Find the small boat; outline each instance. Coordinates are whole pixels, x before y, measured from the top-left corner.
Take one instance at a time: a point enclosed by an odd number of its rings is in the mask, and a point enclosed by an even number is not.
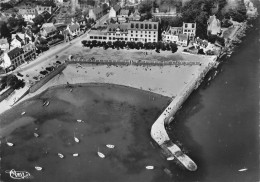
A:
[[[46,108],[50,103],[48,100],[47,103],[45,104]]]
[[[115,145],[109,144],[107,144],[106,147],[112,149],[116,146]]]
[[[99,152],[99,148],[97,153],[100,158],[105,158],[105,155],[103,153]]]
[[[25,111],[20,114],[23,115],[27,113]]]
[[[240,169],[237,171],[241,172],[246,171],[249,169],[245,168]]]
[[[76,137],[75,136],[75,132],[74,134],[74,139],[76,143],[79,143],[79,139]]]
[[[6,144],[11,147],[12,146],[14,146],[14,144],[10,142],[6,141]]]
[[[168,157],[167,160],[169,161],[174,160],[174,157],[172,156],[170,157]]]
[[[74,89],[70,89],[70,92],[74,91],[72,90]]]
[[[39,171],[43,170],[41,169],[43,168],[39,166],[35,166],[35,169]]]
[[[35,133],[34,134],[34,135],[36,138],[39,137],[39,134]]]
[[[47,102],[46,100],[43,104],[44,107],[47,103]]]
[[[84,122],[80,119],[78,119],[77,122]]]
[[[146,169],[150,170],[154,169],[154,166],[146,166]]]
[[[58,155],[60,158],[64,158],[64,155],[60,153],[58,153]]]
[[[74,153],[73,156],[74,157],[78,157],[80,155],[78,153]]]

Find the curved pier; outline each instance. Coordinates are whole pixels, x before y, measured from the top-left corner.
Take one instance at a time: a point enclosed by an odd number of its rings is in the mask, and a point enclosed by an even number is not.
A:
[[[209,70],[215,66],[217,57],[211,62],[209,63],[205,69],[201,71],[201,74],[197,75],[199,76],[193,78],[188,84],[171,102],[151,127],[151,136],[160,146],[166,152],[171,156],[173,156],[187,169],[191,171],[195,171],[197,170],[197,166],[193,160],[181,151],[181,150],[177,145],[172,142],[171,141],[167,133],[165,128],[165,124],[169,124],[173,119],[173,117],[177,111],[185,101],[192,92],[193,90],[197,88],[202,80]]]

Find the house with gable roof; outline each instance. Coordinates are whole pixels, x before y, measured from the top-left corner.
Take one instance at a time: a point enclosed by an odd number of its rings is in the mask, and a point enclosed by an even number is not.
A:
[[[53,23],[44,23],[42,26],[41,31],[40,29],[40,33],[44,38],[49,39],[53,39],[51,38],[57,34],[57,29],[54,25]]]
[[[162,32],[162,40],[166,42],[172,42],[177,43],[178,41],[179,35],[182,34],[183,30],[182,31],[182,27],[169,27],[168,29]]]
[[[1,38],[0,41],[0,50],[4,50],[4,51],[9,49],[9,44],[7,38]]]
[[[67,27],[67,29],[70,35],[74,37],[77,36],[79,36],[81,32],[80,30],[80,26],[79,23],[76,22],[76,23],[69,24]]]
[[[188,46],[189,36],[186,34],[179,34],[178,36],[178,40],[177,44],[187,47],[185,46]]]

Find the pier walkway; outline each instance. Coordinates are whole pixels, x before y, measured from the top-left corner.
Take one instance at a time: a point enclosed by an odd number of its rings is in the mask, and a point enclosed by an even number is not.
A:
[[[171,102],[151,127],[151,137],[168,153],[172,156],[176,158],[184,167],[191,171],[195,171],[197,169],[197,165],[186,155],[181,151],[181,150],[176,144],[172,143],[167,133],[165,128],[165,124],[169,124],[172,121],[175,114],[192,92],[192,91],[198,87],[200,83],[203,79],[210,69],[214,67],[216,63],[216,58],[211,62],[207,65],[205,69],[201,71],[201,74],[196,77],[193,78],[187,85]]]

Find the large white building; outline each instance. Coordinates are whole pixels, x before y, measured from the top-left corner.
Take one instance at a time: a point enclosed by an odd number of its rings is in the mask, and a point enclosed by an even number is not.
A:
[[[125,41],[144,42],[142,43],[149,42],[157,42],[158,40],[158,22],[146,22],[130,21],[129,23],[115,24],[110,24],[106,27],[102,29],[96,30],[91,30],[88,35],[87,39],[89,40],[106,41],[117,41],[115,40]]]

